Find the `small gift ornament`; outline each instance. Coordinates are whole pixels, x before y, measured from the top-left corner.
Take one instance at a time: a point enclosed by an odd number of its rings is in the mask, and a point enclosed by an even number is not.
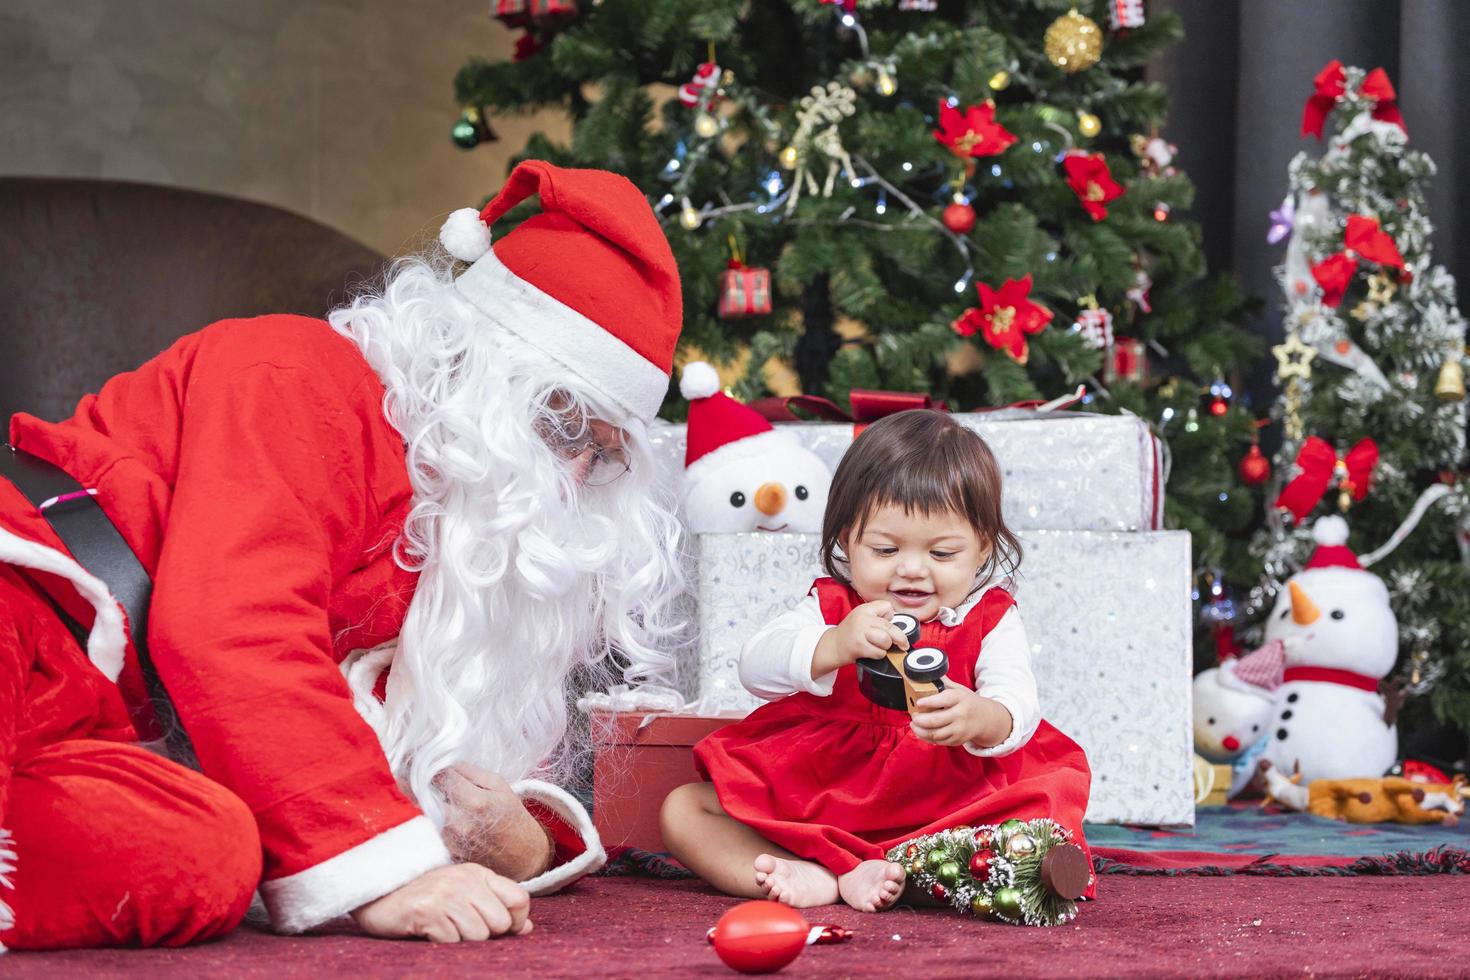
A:
[[[681,85],[678,91],[678,98],[683,105],[692,108],[705,104],[706,108],[713,103],[719,87],[722,74],[720,66],[711,60],[700,64],[695,71],[690,81]]]
[[[769,314],[772,310],[769,269],[744,266],[739,260],[732,259],[728,268],[722,275],[722,286],[719,304],[719,317],[727,319],[734,319]]]
[[[575,18],[578,12],[577,0],[494,0],[493,7],[494,16],[510,27],[520,27],[532,23],[545,25],[568,20]]]
[[[1113,344],[1113,315],[1107,310],[1099,307],[1094,297],[1090,295],[1082,299],[1084,308],[1079,312],[1073,327],[1094,350],[1105,350]]]
[[[1111,346],[1106,350],[1103,368],[1105,384],[1128,382],[1140,386],[1146,383],[1148,376],[1146,349],[1142,341],[1136,338],[1115,337]]]

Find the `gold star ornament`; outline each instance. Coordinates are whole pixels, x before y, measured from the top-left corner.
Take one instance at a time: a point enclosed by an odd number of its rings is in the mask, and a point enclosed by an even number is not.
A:
[[[1277,376],[1283,380],[1293,378],[1308,379],[1311,375],[1310,363],[1316,357],[1316,351],[1302,341],[1299,334],[1292,332],[1283,343],[1272,347],[1272,352],[1278,362]]]

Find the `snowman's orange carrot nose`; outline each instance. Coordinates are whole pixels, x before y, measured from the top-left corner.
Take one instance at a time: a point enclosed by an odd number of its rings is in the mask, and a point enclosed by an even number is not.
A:
[[[1290,582],[1289,587],[1291,596],[1293,620],[1300,625],[1309,625],[1316,621],[1320,615],[1319,609],[1306,592],[1296,582]]]
[[[759,511],[768,516],[773,516],[781,512],[786,502],[786,491],[780,483],[764,483],[757,489],[754,499],[755,506]]]

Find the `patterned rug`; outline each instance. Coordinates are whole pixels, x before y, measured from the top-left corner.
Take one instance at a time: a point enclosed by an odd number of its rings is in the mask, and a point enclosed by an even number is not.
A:
[[[1169,829],[1087,824],[1086,832],[1098,873],[1134,875],[1235,875],[1296,876],[1470,874],[1470,820],[1454,826],[1385,824],[1353,825],[1301,813],[1264,810],[1250,803],[1198,809],[1194,829]],[[689,872],[668,856],[635,849],[614,849],[613,859],[602,874],[674,878],[691,877]]]

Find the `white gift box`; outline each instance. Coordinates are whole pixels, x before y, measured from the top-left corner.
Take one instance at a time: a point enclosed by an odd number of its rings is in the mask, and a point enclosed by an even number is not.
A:
[[[1026,556],[1013,589],[1029,638],[1044,717],[1083,746],[1093,769],[1093,784],[1087,819],[1093,822],[1193,826],[1191,690],[1192,656],[1191,554],[1189,534],[1178,531],[1135,533],[1031,530],[1020,533]],[[762,703],[743,689],[737,675],[741,647],[766,621],[794,606],[821,574],[816,534],[758,534],[695,535],[694,582],[698,639],[683,654],[682,672],[699,680],[695,710],[701,714],[747,712]]]
[[[1143,420],[1135,416],[1007,409],[983,413],[957,413],[953,417],[986,439],[1004,472],[1003,513],[1012,530],[1055,529],[1110,531],[1155,530],[1161,526],[1163,499],[1162,445]],[[778,429],[792,433],[834,471],[854,436],[849,423],[801,422],[775,424]],[[656,422],[650,432],[658,456],[676,486],[683,476],[685,425]]]

